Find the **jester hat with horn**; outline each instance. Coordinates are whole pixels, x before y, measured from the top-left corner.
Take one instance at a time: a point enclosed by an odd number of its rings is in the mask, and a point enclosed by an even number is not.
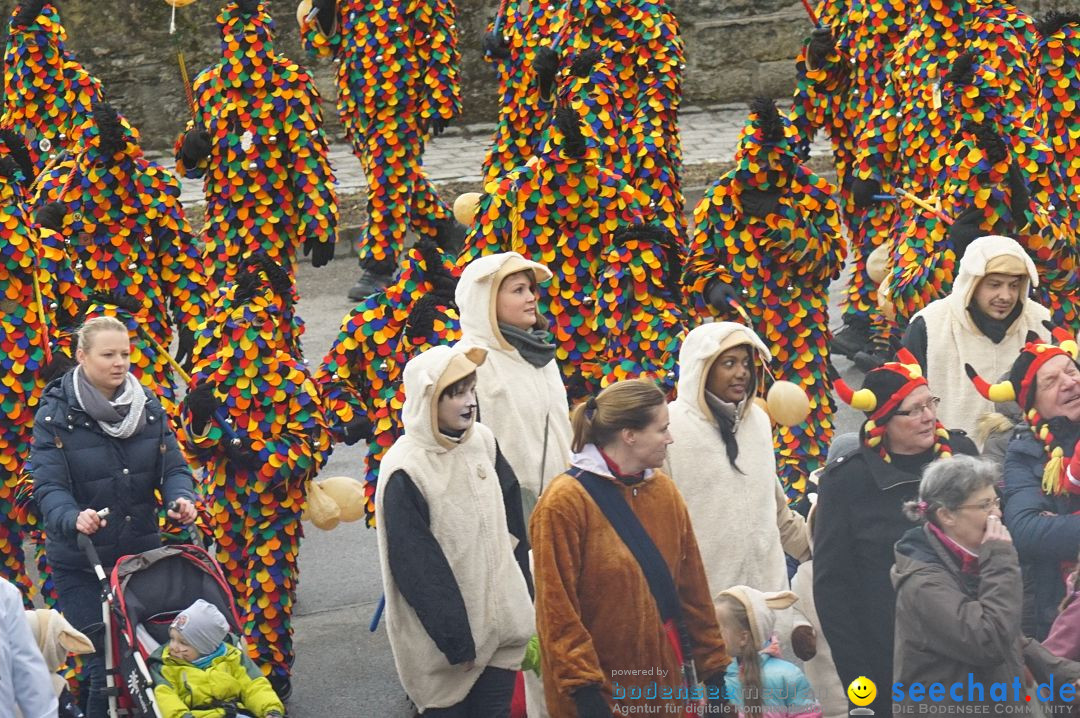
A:
[[[983,397],[995,402],[1018,401],[1031,430],[1047,452],[1048,460],[1044,468],[1042,490],[1047,496],[1068,493],[1068,482],[1065,475],[1066,456],[1071,454],[1075,447],[1076,431],[1068,431],[1069,439],[1062,439],[1062,422],[1073,423],[1062,417],[1043,417],[1035,407],[1037,374],[1041,367],[1054,357],[1065,356],[1075,363],[1080,349],[1076,340],[1065,328],[1049,327],[1054,343],[1044,341],[1034,332],[1029,332],[1027,340],[1005,380],[992,384],[982,378],[970,364],[965,364],[965,371],[977,390]]]
[[[903,400],[919,387],[929,386],[917,360],[905,347],[897,351],[897,361],[886,363],[867,373],[859,390],[854,390],[839,376],[834,377],[833,384],[839,398],[854,408],[865,412],[867,419],[860,431],[860,437],[863,444],[869,447],[878,449],[886,462],[891,461],[887,447],[883,442],[886,426],[900,408]],[[938,457],[951,456],[951,450],[947,443],[949,434],[939,421],[935,429],[936,438],[934,449]]]

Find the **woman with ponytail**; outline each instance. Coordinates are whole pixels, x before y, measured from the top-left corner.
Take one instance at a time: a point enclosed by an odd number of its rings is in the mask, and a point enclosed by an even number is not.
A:
[[[821,474],[814,541],[814,598],[825,637],[831,649],[841,684],[846,686],[862,675],[879,685],[891,685],[893,670],[893,631],[895,596],[889,574],[894,559],[893,546],[912,525],[902,512],[902,504],[916,495],[923,468],[936,459],[958,453],[977,455],[974,443],[961,432],[948,432],[935,416],[939,400],[933,395],[916,359],[902,348],[896,362],[889,362],[866,374],[862,388],[854,392],[841,378],[833,381],[840,399],[865,413],[867,419],[860,431],[860,447],[829,462]],[[879,691],[873,706],[876,715],[892,715],[890,691]]]
[[[573,437],[571,467],[555,479],[541,496],[530,521],[533,544],[537,627],[541,648],[543,682],[551,718],[608,718],[626,708],[647,705],[666,715],[685,715],[690,702],[671,697],[703,681],[711,704],[723,696],[723,674],[729,662],[710,598],[708,586],[687,509],[675,484],[659,469],[672,442],[664,393],[645,379],[616,382],[575,408],[572,419]]]

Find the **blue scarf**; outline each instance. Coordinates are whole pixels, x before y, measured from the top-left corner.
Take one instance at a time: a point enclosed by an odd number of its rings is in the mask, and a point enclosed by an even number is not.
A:
[[[215,651],[194,660],[192,664],[199,669],[204,670],[209,666],[214,659],[225,655],[226,649],[225,643],[223,641]]]

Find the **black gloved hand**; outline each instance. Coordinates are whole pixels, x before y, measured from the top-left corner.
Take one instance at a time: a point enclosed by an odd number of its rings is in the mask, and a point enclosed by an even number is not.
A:
[[[572,695],[577,711],[578,718],[610,718],[614,715],[603,696],[600,686],[594,684],[577,689]]]
[[[210,155],[212,147],[210,134],[203,129],[195,128],[185,133],[180,152],[182,161],[189,167],[193,167]]]
[[[739,301],[739,294],[736,288],[732,285],[720,280],[713,280],[706,288],[704,293],[706,301],[716,309],[723,310],[731,308],[731,300]]]
[[[194,331],[185,325],[178,326],[178,346],[175,359],[186,372],[190,373],[195,358],[193,354],[195,343],[195,336]]]
[[[24,0],[20,5],[19,10],[12,21],[12,25],[17,28],[22,28],[32,23],[40,14],[44,4],[44,0]]]
[[[14,157],[9,155],[0,159],[0,176],[2,176],[11,184],[22,184],[19,178],[21,174],[21,169]]]
[[[223,436],[221,442],[225,453],[230,462],[240,468],[251,469],[257,468],[259,463],[259,457],[257,452],[252,449],[249,442],[245,437],[237,436],[235,440],[227,437]]]
[[[304,256],[312,255],[312,266],[316,268],[322,267],[328,264],[333,260],[335,251],[335,243],[332,241],[320,241],[313,239],[305,241],[303,250]]]
[[[214,385],[208,381],[203,381],[189,391],[183,401],[191,415],[191,420],[196,430],[200,430],[210,421],[219,405],[219,401],[214,394]]]
[[[249,18],[257,13],[258,9],[259,0],[237,0],[237,7],[241,15],[247,18]]]
[[[541,97],[546,98],[550,97],[560,61],[559,54],[553,49],[547,46],[537,48],[533,62],[533,68],[536,74]]]
[[[485,57],[497,59],[508,59],[510,55],[509,45],[504,35],[493,31],[489,31],[484,34],[482,41],[482,48]]]
[[[781,191],[777,189],[766,190],[746,187],[742,190],[739,196],[742,205],[743,215],[764,219],[767,215],[777,213],[780,208]]]
[[[983,212],[980,208],[972,206],[966,210],[957,217],[947,231],[947,236],[952,245],[957,259],[962,257],[966,248],[971,242],[987,233],[982,224],[984,220]]]
[[[453,120],[450,118],[446,118],[440,115],[436,114],[430,120],[429,126],[432,134],[435,138],[441,136]]]
[[[811,33],[810,39],[807,46],[807,58],[809,69],[818,69],[822,67],[827,63],[828,55],[834,50],[835,42],[831,30],[827,27],[816,27]]]
[[[879,181],[875,179],[855,179],[852,184],[852,194],[856,206],[860,208],[866,208],[874,205],[876,202],[874,195],[881,193],[881,185]]]
[[[372,436],[373,430],[373,425],[366,416],[356,415],[352,421],[344,425],[343,430],[344,437],[343,440],[346,445],[351,446],[362,440],[367,440]]]
[[[312,7],[318,9],[317,20],[324,34],[329,34],[333,31],[337,13],[337,0],[313,0]]]
[[[70,357],[62,353],[58,352],[53,354],[51,361],[43,367],[41,374],[43,381],[47,384],[64,374],[75,366],[75,362]]]
[[[725,671],[721,671],[714,676],[704,680],[706,691],[705,696],[710,708],[714,707],[719,708],[721,713],[726,713],[730,704],[725,694]]]
[[[794,654],[801,660],[808,661],[814,658],[817,653],[817,638],[816,633],[813,627],[809,625],[800,625],[793,628],[791,635],[791,643]]]
[[[51,202],[38,209],[35,218],[35,223],[40,227],[48,229],[57,232],[61,232],[63,228],[63,223],[67,214],[66,207],[62,204],[58,202]]]
[[[1023,173],[1014,161],[1009,167],[1008,180],[1011,195],[1010,200],[1010,209],[1015,231],[1020,232],[1029,222],[1027,213],[1030,205],[1030,197],[1027,185]]]

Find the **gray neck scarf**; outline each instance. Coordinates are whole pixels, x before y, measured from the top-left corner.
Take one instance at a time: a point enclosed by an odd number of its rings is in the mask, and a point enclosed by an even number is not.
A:
[[[81,365],[76,368],[73,378],[73,386],[76,400],[85,412],[96,421],[105,433],[112,437],[122,439],[128,438],[146,426],[145,406],[147,398],[140,385],[133,375],[128,373],[119,394],[111,400],[107,398],[87,380]]]
[[[498,326],[505,340],[515,348],[529,364],[538,368],[545,366],[554,359],[556,347],[551,341],[550,333],[542,329],[523,330],[500,322]]]

